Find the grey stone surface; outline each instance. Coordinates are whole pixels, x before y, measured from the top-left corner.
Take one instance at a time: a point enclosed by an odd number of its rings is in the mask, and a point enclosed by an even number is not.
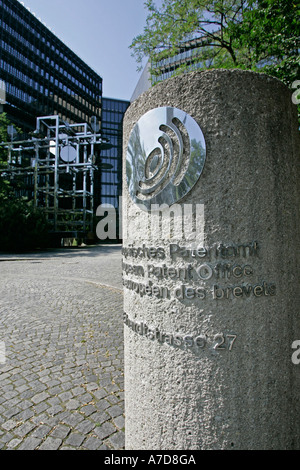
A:
[[[292,342],[300,338],[299,310],[300,302],[298,283],[300,275],[299,170],[299,137],[296,106],[292,103],[290,91],[279,81],[265,75],[235,70],[216,70],[184,75],[161,83],[145,93],[129,107],[124,120],[124,191],[123,195],[124,261],[128,267],[123,277],[128,283],[124,290],[124,310],[128,316],[125,328],[125,357],[126,449],[300,449],[299,365],[292,364]],[[135,124],[147,111],[160,106],[176,107],[186,112],[198,122],[206,139],[207,155],[203,172],[195,188],[182,200],[182,204],[204,204],[204,221],[193,241],[162,231],[151,232],[148,214],[137,207],[130,199],[126,184],[125,160],[129,136]],[[191,278],[153,275],[147,276],[149,265],[162,268],[164,264],[178,270],[190,265]],[[170,255],[170,242],[181,247],[208,249],[194,256],[181,253]],[[159,246],[165,253],[164,260],[154,253]],[[162,287],[169,290],[166,299],[159,293]],[[198,268],[208,264],[200,277]],[[144,287],[152,281],[152,288],[146,292]],[[130,252],[131,245],[141,250]],[[139,272],[133,270],[137,266],[141,267]],[[153,246],[152,254],[146,250]]]
[[[102,246],[9,255],[0,252],[0,341],[6,342],[6,363],[0,365],[0,450],[13,450],[118,449],[123,449],[122,439],[109,440],[110,436],[118,435],[120,429],[118,425],[124,418],[123,335],[123,299],[121,269],[121,246]],[[97,430],[105,425],[106,432],[99,437]]]

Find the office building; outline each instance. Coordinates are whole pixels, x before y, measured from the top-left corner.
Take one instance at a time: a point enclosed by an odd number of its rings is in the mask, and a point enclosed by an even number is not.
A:
[[[109,203],[118,209],[119,199],[122,189],[122,122],[124,113],[130,102],[109,98],[102,98],[102,78],[69,48],[48,28],[17,0],[0,0],[0,112],[5,111],[12,123],[21,128],[25,134],[22,139],[32,138],[30,132],[35,131],[37,125],[52,137],[61,153],[56,157],[58,170],[49,176],[42,176],[43,171],[51,172],[51,141],[47,144],[49,148],[41,159],[40,176],[34,178],[33,169],[22,170],[27,183],[24,195],[34,200],[39,207],[44,206],[55,229],[61,232],[65,225],[69,231],[82,225],[80,215],[81,211],[84,224],[90,232],[91,224],[86,223],[87,216],[90,221],[99,204]],[[62,161],[61,151],[64,145],[58,132],[70,135],[65,142],[70,142],[79,123],[87,123],[88,127],[84,127],[85,137],[96,127],[103,140],[109,140],[109,144],[94,146],[93,150],[87,144],[86,153],[78,147],[76,158],[74,152],[74,162]],[[11,158],[11,175],[15,173],[15,164],[21,161],[34,161],[34,155],[27,155],[30,145],[26,144],[27,154],[19,153]],[[72,175],[73,183],[67,187],[65,180]],[[53,122],[51,116],[59,118],[52,130]],[[77,174],[76,165],[84,165]],[[67,225],[64,219],[64,213],[67,214]],[[95,126],[90,127],[92,120]],[[74,146],[82,145],[74,142]],[[80,134],[79,140],[84,140]],[[90,166],[90,160],[95,162]],[[55,186],[50,182],[56,181]]]
[[[184,71],[189,72],[207,68],[207,63],[203,59],[203,38],[195,38],[188,41],[183,41],[178,47],[178,53],[170,56],[158,61],[154,64],[151,65],[155,72],[152,76],[152,84],[165,80],[173,76],[177,72],[180,67],[184,66]]]
[[[26,132],[34,130],[37,116],[57,115],[72,124],[78,122],[89,122],[92,116],[96,116],[100,122],[101,116],[102,78],[96,73],[26,8],[17,0],[0,0],[0,80],[4,81],[6,86],[6,102],[4,110],[12,121]]]
[[[201,38],[191,40],[182,42],[178,48],[178,53],[174,55],[171,54],[163,59],[156,62],[151,63],[148,61],[142,73],[134,91],[130,101],[132,102],[139,97],[142,93],[146,91],[153,85],[169,78],[175,75],[180,67],[184,66],[184,71],[187,72],[206,69],[208,65],[202,58],[202,48],[200,47],[203,42]]]
[[[119,197],[122,193],[122,151],[123,129],[123,120],[124,114],[131,102],[103,97],[102,102],[102,137],[109,140],[112,147],[106,150],[101,150],[101,161],[103,165],[103,169],[99,170],[100,175],[98,177],[101,183],[96,185],[101,188],[101,194],[95,194],[95,205],[104,204],[110,204],[118,209],[119,201]],[[104,168],[109,165],[109,168]]]

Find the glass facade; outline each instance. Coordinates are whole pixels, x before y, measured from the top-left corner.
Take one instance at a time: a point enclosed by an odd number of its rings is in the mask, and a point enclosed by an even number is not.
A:
[[[101,161],[104,167],[109,164],[110,168],[106,169],[104,168],[99,171],[97,187],[101,187],[101,194],[95,194],[95,205],[104,204],[110,204],[117,208],[119,203],[119,197],[122,192],[122,148],[123,132],[122,127],[124,114],[131,102],[102,97],[102,137],[108,139],[113,148],[105,150],[101,150]]]
[[[95,116],[101,122],[102,92],[102,78],[87,65],[30,12],[16,0],[0,0],[0,79],[6,83],[6,104],[4,108],[11,120],[26,132],[35,129],[36,116],[58,115],[64,120],[72,124],[77,122],[89,122],[91,117]]]
[[[186,72],[190,72],[202,69],[208,65],[208,64],[198,59],[199,50],[190,50],[176,55],[163,60],[155,64],[154,68],[156,69],[157,75],[152,75],[152,84],[165,80],[173,76],[178,68],[183,65],[186,67]]]
[[[209,67],[209,61],[203,61],[201,58],[203,54],[203,41],[201,38],[195,39],[197,38],[181,43],[178,53],[152,64],[152,69],[156,71],[152,76],[152,84],[168,79],[174,75],[179,67],[185,66],[185,71],[189,72],[203,69]]]
[[[95,72],[59,39],[51,31],[17,0],[0,0],[0,83],[5,83],[6,101],[3,107],[10,120],[24,131],[25,135],[36,129],[37,117],[57,116],[63,121],[72,125],[78,123],[91,123],[91,117],[95,116],[100,126],[101,137],[109,141],[109,148],[104,149],[96,146],[94,152],[96,163],[94,174],[93,197],[94,214],[100,204],[112,204],[118,211],[119,205],[119,197],[122,191],[122,145],[123,133],[122,126],[124,113],[131,102],[109,98],[102,98],[102,78]],[[27,139],[29,135],[22,138]]]

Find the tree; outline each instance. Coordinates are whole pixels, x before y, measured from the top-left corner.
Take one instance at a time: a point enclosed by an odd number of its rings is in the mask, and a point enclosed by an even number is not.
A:
[[[8,127],[11,123],[7,117],[6,113],[0,113],[0,144],[3,142],[7,142],[9,139],[7,131]],[[6,164],[7,160],[7,150],[3,147],[0,146],[0,170]]]
[[[130,47],[139,64],[147,56],[153,65],[166,57],[177,54],[188,39],[198,39],[198,48],[202,50],[204,60],[217,58],[221,52],[225,53],[226,59],[232,66],[237,63],[236,52],[233,47],[233,39],[228,33],[228,23],[240,21],[246,2],[242,1],[233,1],[185,0],[163,0],[161,8],[156,7],[154,0],[148,0],[144,3],[149,12],[143,34],[138,35],[133,41]]]
[[[28,202],[24,198],[20,199],[15,196],[12,192],[5,194],[3,191],[0,195],[0,251],[5,251],[18,252],[26,250],[32,250],[38,248],[46,248],[50,244],[49,231],[49,227],[47,221],[43,212],[33,207],[32,202]]]
[[[20,251],[42,247],[46,247],[50,242],[48,234],[49,228],[46,218],[43,212],[35,208],[32,203],[25,198],[20,198],[16,197],[14,188],[7,176],[7,149],[0,146],[0,251]],[[0,116],[0,143],[10,141],[7,131],[8,126],[12,125],[4,112]],[[17,127],[16,132],[22,132]]]
[[[232,33],[235,37],[236,47],[240,49],[247,48],[249,52],[250,64],[250,68],[259,71],[261,70],[280,79],[288,85],[292,85],[294,81],[300,78],[300,58],[299,54],[300,40],[300,8],[297,4],[296,0],[260,0],[256,2],[251,2],[252,7],[245,10],[243,17],[243,21],[238,24],[230,25]]]
[[[10,183],[5,176],[5,169],[7,168],[8,152],[5,147],[0,145],[0,194],[4,193],[5,194],[11,195],[13,191]],[[8,133],[9,126],[12,126],[11,122],[8,118],[6,113],[0,113],[0,144],[10,141],[11,139]],[[22,132],[20,128],[14,126],[16,134]]]
[[[7,158],[8,152],[4,147],[0,146],[0,196],[4,194],[10,194],[11,188],[8,180],[4,178],[2,172],[7,166]],[[8,140],[7,128],[11,124],[7,117],[6,113],[0,113],[0,144],[3,142],[7,142]]]
[[[290,86],[300,75],[299,45],[300,28],[299,15],[300,11],[297,0],[163,0],[160,8],[156,7],[154,0],[148,0],[144,2],[149,12],[143,33],[134,38],[131,47],[138,64],[142,63],[143,58],[148,57],[152,66],[151,73],[159,75],[159,64],[164,58],[173,56],[184,50],[188,42],[195,44],[194,62],[201,63],[203,69],[212,68],[240,68],[264,72],[277,77]],[[183,66],[177,73],[187,69]]]

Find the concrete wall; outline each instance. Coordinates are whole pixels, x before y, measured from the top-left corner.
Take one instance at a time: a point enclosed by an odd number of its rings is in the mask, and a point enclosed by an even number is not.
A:
[[[233,70],[216,70],[179,76],[157,85],[131,104],[125,116],[124,125],[123,261],[124,279],[126,449],[285,449],[300,448],[300,410],[299,405],[300,367],[292,363],[292,343],[300,338],[300,302],[299,279],[300,275],[299,156],[299,137],[296,106],[292,103],[290,91],[279,81],[262,74]],[[138,120],[148,111],[161,106],[176,107],[186,112],[199,124],[205,137],[207,154],[204,169],[196,185],[179,204],[203,205],[204,211],[202,223],[195,238],[175,232],[149,232],[149,215],[135,204],[128,193],[125,161],[130,134]],[[194,250],[189,252],[178,247]]]

